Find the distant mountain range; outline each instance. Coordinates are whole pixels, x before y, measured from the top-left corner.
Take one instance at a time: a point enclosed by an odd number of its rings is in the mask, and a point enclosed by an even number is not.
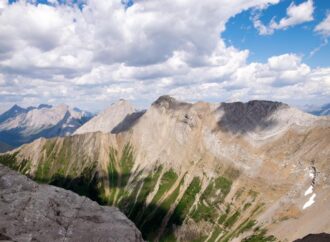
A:
[[[17,105],[15,105],[5,112],[0,115],[0,141],[7,144],[2,146],[4,150],[11,146],[16,147],[22,144],[30,142],[40,137],[47,137],[64,136],[72,134],[74,131],[86,122],[92,117],[91,113],[75,108],[70,108],[69,106],[62,104],[54,107],[46,104],[42,104],[37,107],[33,107],[23,108]]]
[[[138,112],[128,101],[120,100],[87,122],[69,136],[38,140],[21,146],[15,152],[0,155],[0,162],[38,181],[69,189],[105,205],[117,206],[142,232],[145,241],[201,241],[205,242],[226,241],[242,241],[246,242],[259,241],[292,241],[310,234],[330,231],[329,219],[330,183],[330,117],[312,115],[280,102],[254,100],[249,102],[217,103],[198,102],[194,103],[184,102],[168,96],[160,96],[146,111]],[[42,109],[49,121],[48,109]]]
[[[326,104],[318,108],[315,108],[309,111],[312,114],[319,116],[326,116],[330,115],[330,103]]]

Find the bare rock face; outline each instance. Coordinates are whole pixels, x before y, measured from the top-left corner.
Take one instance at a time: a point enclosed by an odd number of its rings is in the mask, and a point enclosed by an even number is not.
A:
[[[296,240],[293,242],[326,242],[330,241],[330,234],[322,233],[320,234],[312,234],[308,235],[301,239]]]
[[[311,126],[318,119],[314,116],[306,113],[280,102],[255,100],[245,103],[240,102],[228,103],[222,103],[217,110],[221,117],[218,123],[220,129],[225,132],[229,132],[234,134],[254,136],[255,137],[263,138],[275,135],[283,131],[285,131],[291,126],[302,126],[304,130],[306,126]]]
[[[178,109],[178,108],[187,106],[188,107],[193,106],[189,103],[179,101],[172,97],[168,95],[162,95],[164,96],[160,96],[152,105],[158,107],[163,107],[167,109]]]
[[[139,117],[139,112],[137,112],[133,105],[131,105],[128,101],[122,100],[117,101],[119,102],[114,103],[108,108],[104,111],[99,114],[86,123],[74,132],[74,134],[81,134],[94,132],[98,132],[109,133],[113,131],[115,133],[129,125],[128,123],[134,122],[135,119]]]
[[[272,125],[272,120],[269,120],[269,117],[275,112],[282,108],[289,108],[288,105],[279,102],[263,101],[250,101],[246,103],[239,102],[231,103],[223,103],[218,109],[224,111],[224,115],[220,121],[219,120],[219,125],[230,130],[230,131],[243,133],[252,130],[256,129],[258,127],[267,127]]]
[[[72,192],[59,188],[47,185],[40,185],[0,164],[0,241],[19,241],[23,242],[28,241],[143,241],[140,233],[132,222],[125,217],[117,208],[100,206],[96,203],[85,197],[79,196]]]

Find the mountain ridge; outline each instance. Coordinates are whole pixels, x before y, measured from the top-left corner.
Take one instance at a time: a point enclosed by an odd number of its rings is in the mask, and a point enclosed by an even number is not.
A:
[[[202,102],[190,104],[167,97],[161,97],[153,104],[127,128],[117,132],[89,132],[66,137],[47,139],[43,138],[21,147],[2,157],[0,161],[12,164],[13,168],[44,182],[53,184],[77,191],[80,183],[62,182],[63,178],[85,177],[87,187],[94,185],[98,187],[96,196],[90,193],[86,194],[100,203],[119,207],[141,230],[145,239],[154,240],[171,238],[175,240],[230,241],[262,238],[266,241],[272,241],[273,235],[280,240],[293,240],[304,236],[309,233],[329,232],[330,226],[327,219],[330,215],[326,208],[329,197],[329,189],[330,125],[329,118],[309,115],[287,105],[257,101],[246,104],[239,103],[229,104],[213,104]],[[295,227],[305,228],[300,230],[292,232]],[[305,195],[307,190],[312,192]]]
[[[110,132],[118,126],[127,116],[132,115],[132,114],[137,112],[137,111],[132,104],[125,100],[122,99],[117,102],[114,103],[102,112],[97,115],[76,130],[73,134],[80,134],[90,132],[95,132],[99,131],[105,133]]]
[[[42,104],[38,107],[34,107],[23,109],[16,105],[0,116],[3,122],[0,122],[0,140],[13,146],[18,146],[24,143],[27,143],[39,137],[50,137],[67,135],[72,133],[90,118],[88,113],[75,111],[68,106],[63,104],[53,107],[49,105]]]

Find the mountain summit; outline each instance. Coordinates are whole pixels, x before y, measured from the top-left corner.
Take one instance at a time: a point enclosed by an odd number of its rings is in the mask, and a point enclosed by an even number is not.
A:
[[[5,112],[0,115],[0,123],[5,121],[10,118],[13,118],[23,113],[26,113],[27,111],[27,110],[15,104],[15,105]]]
[[[136,112],[136,110],[133,105],[128,102],[128,101],[122,99],[112,104],[105,110],[99,114],[94,117],[75,131],[74,134],[79,134],[95,132],[99,132],[108,133],[112,131],[117,126],[127,117],[135,112]]]
[[[168,96],[162,96],[151,105],[145,112],[138,112],[127,102],[121,101],[112,105],[102,113],[87,123],[85,131],[71,136],[36,140],[0,157],[1,162],[35,179],[68,189],[89,197],[103,204],[119,207],[138,227],[147,241],[272,241],[276,239],[283,241],[292,241],[310,234],[330,231],[329,221],[330,213],[328,207],[330,200],[330,118],[311,115],[279,102],[261,101],[226,103],[209,103],[205,102],[189,103],[180,101]]]

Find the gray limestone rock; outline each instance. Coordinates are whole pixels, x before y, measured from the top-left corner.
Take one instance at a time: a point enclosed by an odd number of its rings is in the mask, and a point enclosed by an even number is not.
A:
[[[97,241],[143,241],[141,234],[132,222],[116,208],[101,206],[95,202],[85,197],[80,196],[70,191],[48,185],[41,185],[34,182],[28,178],[0,164],[0,241],[17,241],[21,242],[36,241],[75,241],[80,242],[84,241],[88,242]]]

